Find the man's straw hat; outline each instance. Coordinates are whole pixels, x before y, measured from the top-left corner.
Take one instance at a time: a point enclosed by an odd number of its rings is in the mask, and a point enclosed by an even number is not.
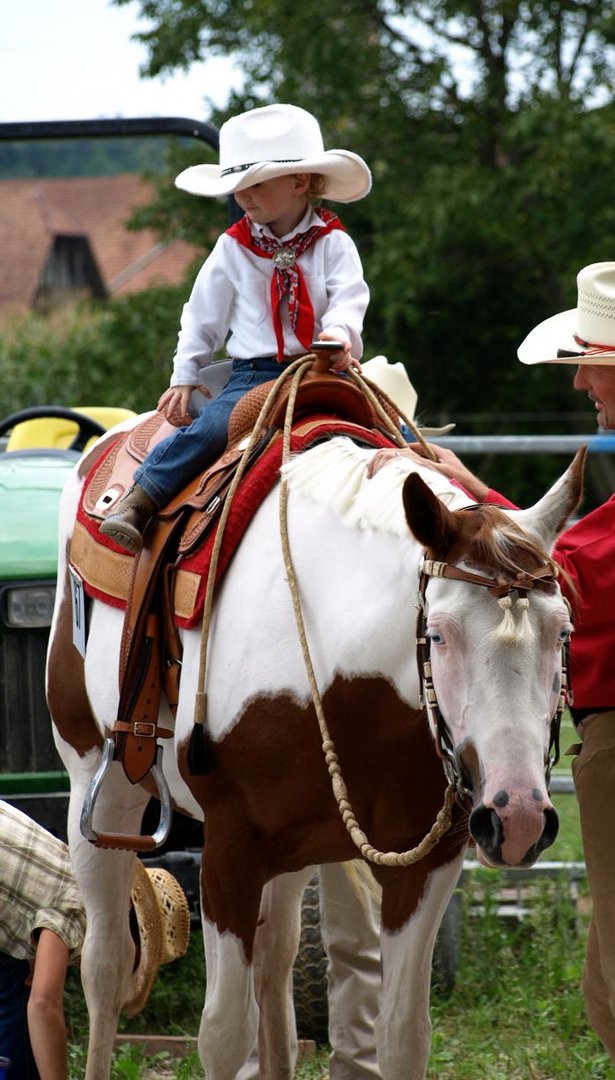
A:
[[[403,416],[407,419],[413,420],[418,397],[402,362],[390,363],[384,355],[378,355],[363,363],[362,370],[366,379],[371,381],[390,398],[392,402]]]
[[[180,173],[174,181],[177,187],[192,194],[211,197],[224,196],[276,177],[301,173],[316,173],[326,176],[327,183],[323,198],[348,204],[367,195],[371,187],[371,173],[365,162],[358,155],[343,149],[325,150],[318,121],[307,110],[288,104],[274,104],[239,114],[222,125],[219,135],[219,165],[203,164],[190,167]]]
[[[168,963],[184,955],[188,947],[190,931],[190,914],[188,902],[184,892],[176,878],[168,871],[159,867],[147,868],[137,859],[131,891],[131,900],[135,918],[138,941],[138,963],[132,977],[129,995],[123,1005],[123,1011],[130,1017],[139,1012],[145,1005],[161,964]]]
[[[542,322],[529,333],[518,349],[518,356],[522,363],[530,365],[539,363],[568,364],[615,365],[615,262],[601,262],[587,265],[577,274],[578,298],[576,308],[559,313]]]

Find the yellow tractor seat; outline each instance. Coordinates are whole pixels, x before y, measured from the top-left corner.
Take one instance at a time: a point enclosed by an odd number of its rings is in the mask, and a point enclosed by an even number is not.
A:
[[[69,448],[79,430],[77,424],[69,419],[52,417],[39,417],[25,420],[15,425],[8,439],[6,448],[6,452],[43,448],[59,450]],[[138,415],[132,410],[120,407],[74,406],[74,411],[84,414],[97,422],[107,430],[125,420]],[[96,437],[92,437],[85,446],[89,447],[96,441]]]

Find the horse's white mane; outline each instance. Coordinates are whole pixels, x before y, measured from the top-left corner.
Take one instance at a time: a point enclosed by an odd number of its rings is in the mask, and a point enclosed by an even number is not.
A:
[[[471,500],[445,477],[426,466],[422,467],[401,456],[393,458],[369,480],[366,474],[367,466],[376,451],[359,447],[347,437],[337,437],[295,457],[283,468],[290,490],[304,495],[328,506],[336,512],[347,527],[385,531],[404,538],[409,534],[400,493],[406,476],[412,472],[417,472],[442,502],[453,509],[468,505]]]

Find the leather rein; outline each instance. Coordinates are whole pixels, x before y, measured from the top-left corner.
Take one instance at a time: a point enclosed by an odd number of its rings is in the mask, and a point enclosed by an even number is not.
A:
[[[462,581],[486,588],[497,600],[515,594],[516,598],[525,599],[527,594],[535,585],[557,580],[557,569],[548,564],[531,574],[521,572],[513,579],[506,581],[501,579],[467,571],[453,564],[424,558],[419,565],[417,629],[417,661],[422,702],[430,714],[435,735],[436,750],[442,761],[445,774],[449,783],[454,785],[457,799],[462,805],[472,804],[472,793],[466,782],[456,754],[450,732],[440,709],[432,679],[431,656],[431,641],[427,631],[427,609],[426,590],[429,577],[439,577]],[[560,692],[556,709],[550,723],[549,745],[545,762],[545,778],[548,790],[552,769],[559,760],[559,739],[562,714],[569,698],[568,681],[569,641],[562,642]],[[569,610],[569,603],[563,598]]]

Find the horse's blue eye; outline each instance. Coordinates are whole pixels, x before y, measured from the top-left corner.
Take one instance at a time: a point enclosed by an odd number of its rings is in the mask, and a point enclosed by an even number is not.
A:
[[[439,631],[433,630],[428,630],[427,634],[432,644],[437,645],[441,645],[445,644],[445,640],[443,635]]]
[[[565,644],[569,642],[571,638],[571,627],[565,627],[560,630],[559,639],[560,643]]]

